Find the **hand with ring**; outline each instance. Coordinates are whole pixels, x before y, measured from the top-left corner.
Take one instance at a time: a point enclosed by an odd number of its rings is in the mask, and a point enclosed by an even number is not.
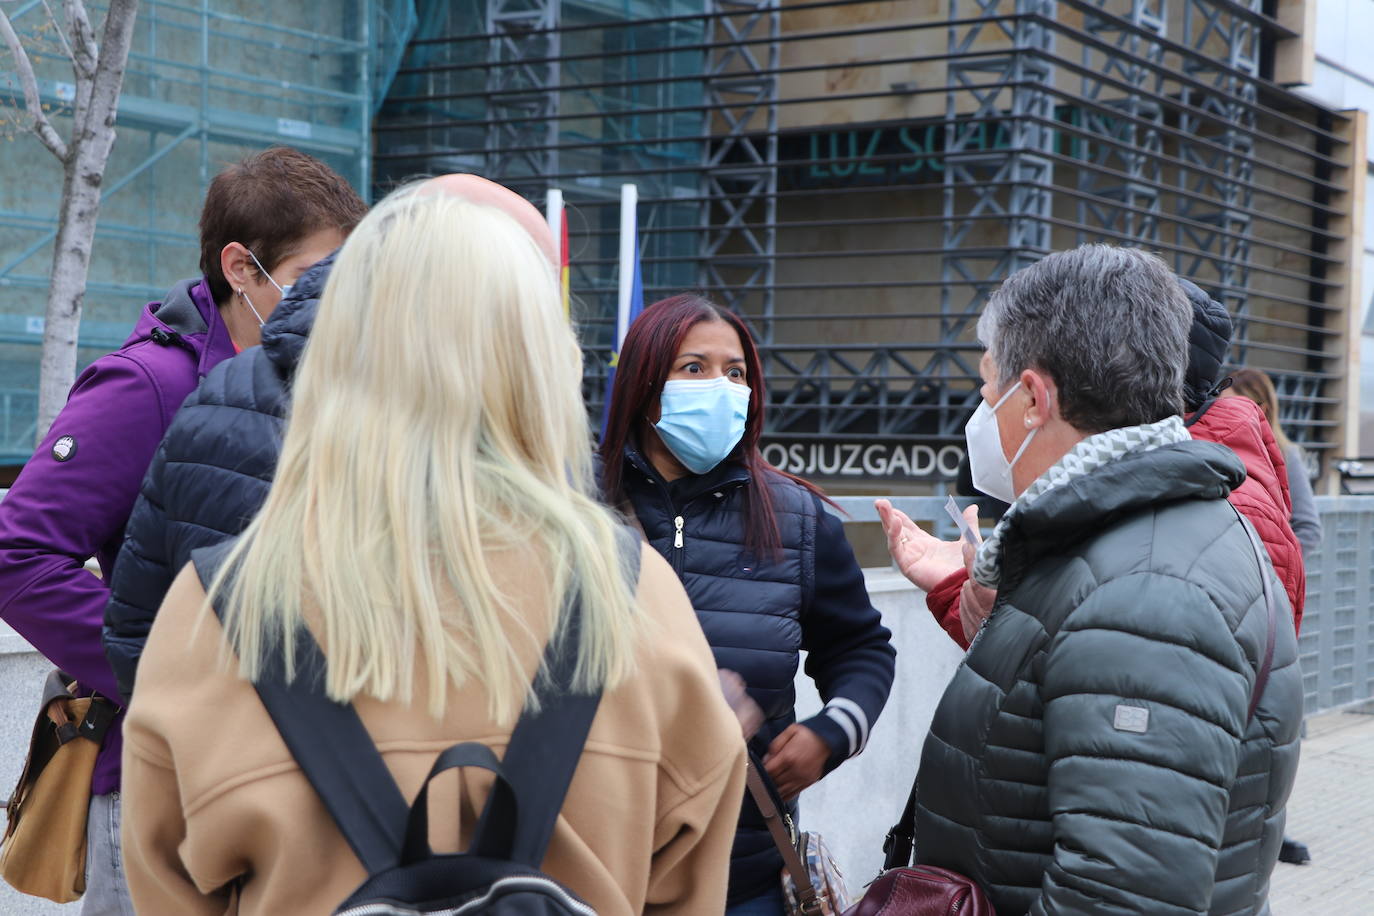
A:
[[[962,540],[942,541],[920,528],[904,513],[893,507],[889,500],[879,499],[875,504],[887,536],[889,550],[898,568],[908,580],[924,591],[929,592],[943,580],[964,566]],[[965,510],[965,516],[972,525],[977,526],[977,507],[972,505]]]

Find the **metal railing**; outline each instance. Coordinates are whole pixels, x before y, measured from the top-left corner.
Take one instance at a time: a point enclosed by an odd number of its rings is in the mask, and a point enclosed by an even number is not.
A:
[[[1374,701],[1374,496],[1317,497],[1316,501],[1323,528],[1322,544],[1306,555],[1307,597],[1299,639],[1299,659],[1303,674],[1305,711],[1308,716]],[[929,522],[935,535],[947,539],[958,535],[944,508],[946,497],[890,497],[893,504],[918,522]],[[845,522],[874,524],[879,520],[871,497],[839,497],[834,500],[847,515]],[[972,500],[957,498],[962,507]]]

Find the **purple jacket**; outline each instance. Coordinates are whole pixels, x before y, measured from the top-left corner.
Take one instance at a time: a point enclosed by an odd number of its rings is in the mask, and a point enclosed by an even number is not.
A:
[[[175,412],[209,369],[235,354],[234,345],[203,280],[178,283],[162,303],[149,303],[122,349],[96,360],[81,374],[46,437],[0,503],[0,617],[64,672],[103,696],[118,697],[115,679],[102,649],[101,632],[113,566],[143,477]],[[103,746],[93,778],[93,793],[102,795],[118,789],[122,740],[118,718]],[[82,568],[92,555],[100,562],[103,580]]]

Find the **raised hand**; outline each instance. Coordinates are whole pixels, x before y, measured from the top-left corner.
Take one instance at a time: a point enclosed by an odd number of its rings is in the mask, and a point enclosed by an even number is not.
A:
[[[923,591],[930,591],[943,580],[965,565],[960,541],[942,541],[920,528],[904,513],[896,508],[885,498],[874,501],[887,537],[889,551],[898,568],[906,578]],[[963,513],[973,526],[977,525],[977,506],[969,506]]]

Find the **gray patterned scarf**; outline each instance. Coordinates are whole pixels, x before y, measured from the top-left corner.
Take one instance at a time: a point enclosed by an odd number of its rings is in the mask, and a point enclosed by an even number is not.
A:
[[[972,571],[973,578],[979,585],[997,589],[1001,576],[1002,540],[1014,517],[1045,493],[1070,481],[1088,474],[1129,454],[1144,452],[1192,439],[1179,416],[1173,416],[1156,423],[1116,429],[1085,438],[1031,484],[1012,505],[979,549]]]

